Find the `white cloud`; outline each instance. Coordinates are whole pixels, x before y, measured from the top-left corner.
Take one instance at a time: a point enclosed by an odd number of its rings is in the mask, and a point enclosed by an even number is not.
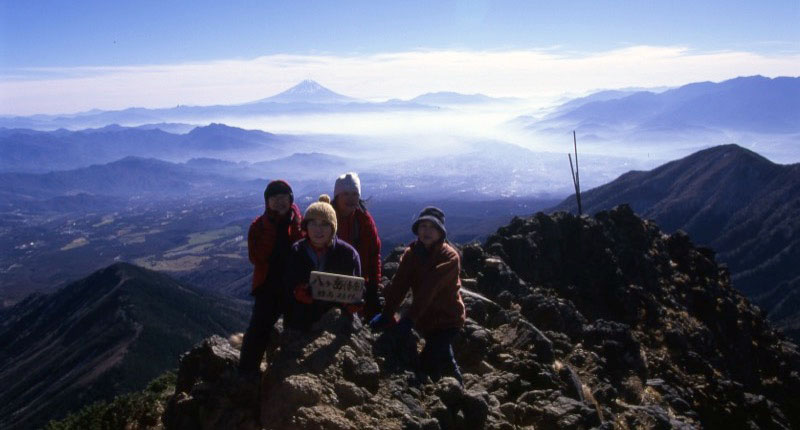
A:
[[[273,55],[247,60],[226,60],[202,63],[113,67],[44,68],[12,71],[0,81],[0,114],[65,113],[97,108],[109,110],[134,106],[155,107],[241,103],[273,95],[304,79],[313,79],[333,90],[350,96],[369,99],[408,98],[430,91],[451,91],[531,98],[534,102],[549,101],[566,93],[577,94],[603,88],[674,86],[705,80],[719,81],[739,76],[760,74],[767,76],[795,75],[800,65],[800,54],[768,56],[742,51],[696,52],[684,47],[633,46],[626,48],[593,53],[563,52],[553,48],[525,51],[446,51],[428,50],[367,55],[336,56],[330,55]]]

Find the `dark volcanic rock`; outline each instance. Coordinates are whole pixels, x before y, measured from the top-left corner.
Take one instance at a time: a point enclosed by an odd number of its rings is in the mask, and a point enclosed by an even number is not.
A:
[[[713,247],[718,254],[718,260],[729,266],[735,287],[766,311],[772,322],[796,342],[800,341],[800,273],[800,182],[800,164],[779,165],[752,151],[730,143],[706,149],[648,171],[630,171],[609,183],[582,193],[582,208],[585,213],[594,213],[626,202],[640,216],[657,221],[663,230],[671,233],[682,229],[690,234],[695,243]],[[575,198],[571,195],[554,209],[576,211]]]
[[[260,429],[258,418],[257,380],[246,380],[238,377],[237,369],[239,352],[233,348],[227,340],[216,335],[200,343],[182,357],[176,385],[176,393],[169,401],[162,419],[166,429],[192,430],[201,428],[220,429],[234,428],[247,429]]]
[[[796,347],[773,330],[760,312],[732,288],[726,269],[717,265],[712,251],[695,247],[685,234],[664,235],[653,223],[638,218],[625,206],[592,218],[579,218],[565,213],[519,218],[490,238],[485,246],[464,246],[464,294],[469,320],[453,347],[464,374],[464,388],[452,377],[433,382],[416,374],[418,335],[402,338],[392,331],[376,334],[339,310],[332,310],[308,333],[286,331],[263,379],[259,403],[231,404],[240,393],[226,385],[229,378],[205,374],[210,369],[229,372],[231,354],[226,348],[200,347],[210,364],[197,365],[195,352],[186,356],[182,365],[191,367],[203,382],[182,382],[164,422],[206,422],[175,415],[176,410],[198,415],[202,405],[232,428],[253,428],[249,419],[257,414],[264,429],[569,429],[798,428],[800,424],[800,357]],[[208,392],[223,396],[216,403],[203,400]],[[235,412],[220,409],[219,404],[247,410]]]
[[[623,205],[611,211],[598,213],[595,218],[577,217],[566,213],[538,214],[528,219],[516,219],[487,240],[486,248],[506,257],[508,266],[532,287],[527,297],[520,298],[523,314],[542,328],[568,334],[571,350],[566,352],[566,360],[573,364],[602,404],[614,399],[646,407],[648,399],[658,400],[650,403],[672,410],[679,421],[701,424],[710,428],[748,428],[746,422],[737,418],[738,411],[745,407],[742,392],[760,392],[776,404],[776,413],[756,425],[769,427],[776,423],[788,428],[799,424],[800,388],[797,384],[800,361],[795,345],[789,343],[768,324],[760,311],[731,287],[728,269],[715,263],[713,250],[695,246],[684,232],[666,235],[654,224],[636,217],[629,207]],[[608,403],[604,414],[622,413],[618,406]],[[549,325],[540,315],[558,306],[559,312],[550,311]],[[663,380],[664,384],[646,386],[648,378]],[[581,330],[573,326],[585,316]]]

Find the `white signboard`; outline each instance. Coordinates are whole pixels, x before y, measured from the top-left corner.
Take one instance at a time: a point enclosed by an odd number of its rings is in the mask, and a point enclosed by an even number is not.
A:
[[[309,284],[311,288],[313,299],[344,303],[355,303],[361,301],[365,283],[364,278],[323,272],[313,271],[310,274]]]

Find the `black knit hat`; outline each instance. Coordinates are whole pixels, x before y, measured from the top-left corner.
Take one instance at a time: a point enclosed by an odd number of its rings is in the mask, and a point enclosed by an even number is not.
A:
[[[264,192],[264,198],[267,205],[269,197],[276,195],[283,194],[288,194],[290,197],[290,203],[293,203],[293,192],[291,187],[286,181],[282,180],[274,180],[269,183]]]
[[[416,236],[419,223],[426,220],[434,223],[441,232],[444,238],[447,234],[444,224],[445,224],[445,216],[443,211],[436,207],[430,206],[423,209],[412,226],[412,231]]]

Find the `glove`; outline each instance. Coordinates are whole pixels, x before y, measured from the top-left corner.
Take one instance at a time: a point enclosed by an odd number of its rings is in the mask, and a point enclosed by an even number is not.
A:
[[[373,318],[373,316],[382,312],[382,305],[378,290],[378,285],[374,284],[367,284],[364,294],[364,298],[365,306],[363,310],[363,316],[367,318]]]
[[[304,304],[310,304],[313,302],[313,298],[311,294],[310,290],[307,284],[300,284],[295,287],[294,292],[294,296],[297,302]]]
[[[381,331],[389,328],[397,324],[397,320],[394,316],[388,317],[381,313],[372,318],[369,324],[372,329],[377,331]]]
[[[395,330],[400,334],[409,334],[414,325],[412,319],[407,316],[405,316],[399,320],[396,325]]]
[[[363,301],[362,303],[354,303],[345,305],[345,309],[348,313],[352,315],[361,313],[364,307]]]

